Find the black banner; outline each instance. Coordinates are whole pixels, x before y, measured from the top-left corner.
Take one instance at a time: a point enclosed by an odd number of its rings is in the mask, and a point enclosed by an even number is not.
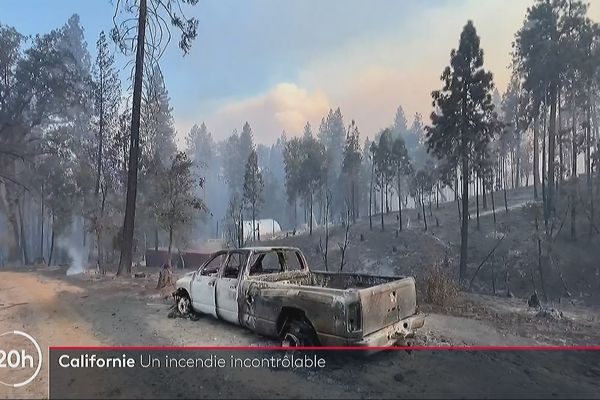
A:
[[[372,354],[361,351],[299,351],[249,349],[245,350],[223,349],[128,348],[82,349],[50,348],[50,399],[80,398],[146,398],[151,399],[176,398],[427,398],[600,398],[600,351],[574,350],[422,350],[409,353],[403,350],[390,350]]]

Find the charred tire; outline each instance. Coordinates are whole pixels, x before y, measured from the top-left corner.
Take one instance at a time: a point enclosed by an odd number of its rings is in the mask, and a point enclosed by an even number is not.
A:
[[[178,296],[177,307],[177,309],[182,316],[188,316],[192,313],[191,302],[189,295],[186,293],[182,293],[182,294]]]
[[[317,336],[312,326],[306,320],[299,320],[295,319],[287,322],[281,335],[281,347],[311,347],[319,345]]]

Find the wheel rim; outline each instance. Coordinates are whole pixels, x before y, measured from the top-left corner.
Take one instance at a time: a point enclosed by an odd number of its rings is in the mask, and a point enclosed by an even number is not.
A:
[[[178,305],[178,309],[181,314],[186,314],[189,312],[190,308],[190,302],[188,298],[187,297],[183,297],[179,300]]]
[[[286,333],[282,341],[282,347],[297,347],[301,346],[301,344],[299,338],[293,334],[288,332],[289,333]]]

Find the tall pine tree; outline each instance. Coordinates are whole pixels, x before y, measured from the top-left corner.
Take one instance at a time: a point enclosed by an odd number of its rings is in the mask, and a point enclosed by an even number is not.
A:
[[[431,114],[432,125],[427,128],[427,146],[439,158],[459,167],[462,175],[462,212],[460,266],[460,279],[465,280],[468,257],[468,209],[469,183],[477,158],[488,151],[488,144],[499,126],[492,99],[493,86],[492,75],[483,68],[484,60],[479,38],[472,21],[468,21],[461,34],[458,50],[452,49],[450,64],[442,73],[443,88],[432,93],[436,111]]]

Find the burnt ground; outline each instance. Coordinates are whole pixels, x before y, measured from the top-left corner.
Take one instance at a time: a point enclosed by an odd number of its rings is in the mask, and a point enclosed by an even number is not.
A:
[[[508,272],[509,291],[517,298],[529,298],[534,290],[531,277],[540,296],[547,295],[546,305],[558,308],[568,305],[599,306],[600,300],[600,234],[590,234],[589,211],[578,203],[575,240],[571,238],[570,229],[571,224],[566,193],[562,193],[559,199],[552,243],[552,262],[544,260],[543,270],[545,287],[542,289],[538,264],[534,214],[530,207],[535,203],[531,186],[507,191],[507,201],[505,205],[502,191],[495,192],[495,224],[490,195],[487,200],[487,209],[483,209],[480,198],[480,225],[477,229],[475,200],[470,200],[468,282],[480,264],[500,240],[504,236],[497,248],[482,266],[473,283],[471,292],[501,297],[507,294],[506,277]],[[350,243],[347,250],[344,271],[377,274],[410,275],[422,281],[431,265],[446,265],[443,260],[448,259],[446,270],[457,279],[460,247],[460,223],[458,218],[457,203],[452,201],[426,208],[428,228],[425,232],[421,210],[409,209],[403,211],[404,228],[396,237],[397,220],[395,211],[384,216],[385,231],[382,231],[380,214],[373,216],[373,229],[369,228],[369,216],[360,219],[350,227]],[[326,269],[319,248],[319,240],[325,237],[324,227],[314,228],[312,236],[305,233],[286,236],[265,243],[297,246],[302,249],[312,269]],[[344,242],[344,227],[338,226],[330,229],[330,241],[327,270],[340,271],[341,252],[337,244]],[[540,215],[540,229],[544,230],[544,222]],[[568,292],[559,277],[561,272]],[[541,241],[545,255],[546,242]]]
[[[321,397],[338,398],[393,397],[493,397],[490,393],[500,393],[509,397],[596,397],[600,389],[600,357],[568,362],[562,356],[550,366],[543,355],[505,352],[471,352],[457,357],[455,352],[434,352],[416,351],[409,355],[402,351],[374,355],[366,359],[344,359],[332,362],[326,372],[275,372],[265,377],[263,371],[249,370],[241,374],[232,372],[217,376],[203,375],[192,382],[186,381],[177,383],[157,381],[161,388],[177,387],[174,395],[192,393],[198,397],[286,397],[290,398]],[[20,329],[34,336],[43,348],[51,345],[224,346],[258,346],[279,345],[276,341],[256,335],[247,330],[207,317],[196,320],[167,318],[171,301],[154,288],[158,272],[153,272],[145,278],[128,278],[100,277],[93,275],[65,276],[65,268],[55,269],[42,268],[37,270],[0,272],[0,304],[21,304],[8,308],[0,308],[0,326],[6,329]],[[596,344],[600,342],[600,320],[589,309],[576,306],[563,311],[564,317],[558,320],[539,316],[518,299],[501,299],[479,295],[467,295],[459,304],[460,309],[440,310],[428,305],[420,306],[428,315],[425,327],[418,333],[417,344],[432,346],[445,345],[496,345],[500,346],[566,344]],[[35,398],[47,396],[47,364],[32,384],[23,389],[0,388],[0,398],[28,397]],[[119,393],[117,397],[141,396],[133,386]],[[101,395],[117,396],[112,392],[97,392]],[[96,382],[97,388],[103,388],[101,382]],[[223,383],[215,385],[215,379]]]
[[[498,249],[495,264],[496,276],[503,269],[510,268],[510,288],[515,297],[507,298],[503,279],[497,278],[495,295],[492,289],[490,264],[484,264],[471,292],[463,293],[450,304],[428,305],[420,292],[419,310],[428,314],[425,327],[419,332],[417,343],[427,345],[600,345],[600,314],[597,303],[598,296],[597,251],[598,235],[571,241],[567,232],[557,239],[554,249],[560,256],[563,274],[572,296],[564,296],[562,285],[550,271],[547,276],[549,301],[543,306],[556,308],[561,314],[544,314],[526,304],[532,290],[530,275],[532,258],[531,223],[521,206],[531,197],[527,188],[511,193],[506,213],[502,201],[495,200],[498,208],[496,230],[490,214],[482,215],[479,232],[472,213],[470,243],[472,262],[469,266],[470,275],[498,240],[492,234],[503,229],[508,235]],[[597,397],[600,392],[600,357],[568,363],[562,358],[554,363],[559,369],[549,367],[543,355],[528,355],[506,352],[471,352],[457,359],[451,352],[396,352],[377,354],[369,359],[335,363],[327,372],[277,373],[265,377],[255,371],[216,377],[200,377],[194,382],[178,382],[176,394],[195,393],[199,397],[305,397],[310,393],[316,397],[494,397],[493,393],[501,393],[506,397]],[[21,329],[36,337],[43,349],[51,345],[110,345],[255,346],[276,345],[276,341],[204,316],[197,321],[166,318],[171,302],[166,291],[156,291],[157,269],[140,267],[146,274],[146,278],[118,278],[89,273],[66,277],[66,267],[31,267],[0,270],[0,326],[3,330]],[[375,217],[373,231],[369,231],[368,218],[353,225],[346,270],[386,274],[413,274],[421,287],[426,269],[446,256],[450,258],[449,272],[457,270],[455,253],[459,242],[455,202],[431,208],[434,216],[427,233],[418,221],[415,210],[407,210],[404,216],[410,218],[412,225],[396,238],[392,227],[396,216],[386,216],[386,230],[382,233]],[[279,239],[277,243],[300,246],[305,252],[313,269],[323,269],[323,264],[317,251],[319,233],[317,229],[312,236],[304,235]],[[24,397],[35,398],[47,396],[47,373],[45,369],[32,384],[22,389],[0,388],[0,398]],[[344,233],[337,227],[331,239],[334,249]],[[135,386],[119,396],[135,396]],[[334,250],[330,256],[333,264],[340,255]],[[177,270],[178,275],[187,271]]]

